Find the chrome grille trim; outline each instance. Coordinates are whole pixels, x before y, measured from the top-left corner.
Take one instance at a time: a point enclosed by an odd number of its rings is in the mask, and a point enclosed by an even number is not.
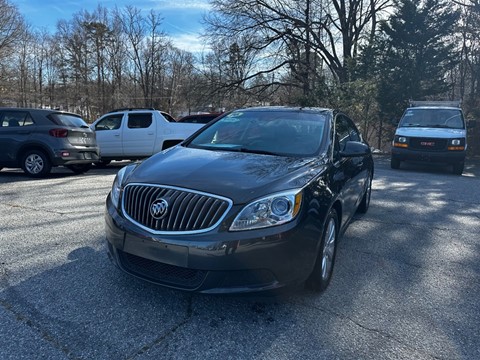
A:
[[[122,192],[122,211],[125,217],[136,225],[152,234],[169,235],[196,234],[210,231],[219,225],[233,206],[233,201],[227,198],[212,194],[189,189],[165,185],[137,183],[131,183],[126,185]],[[167,198],[170,206],[166,217],[162,219],[155,219],[150,213],[150,206],[153,201],[159,198]]]

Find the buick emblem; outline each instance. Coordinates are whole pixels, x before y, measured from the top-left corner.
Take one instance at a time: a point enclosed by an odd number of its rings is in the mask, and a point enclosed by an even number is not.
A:
[[[168,203],[165,199],[161,198],[159,198],[152,202],[150,206],[150,213],[152,217],[159,220],[164,218],[167,214],[168,210]]]

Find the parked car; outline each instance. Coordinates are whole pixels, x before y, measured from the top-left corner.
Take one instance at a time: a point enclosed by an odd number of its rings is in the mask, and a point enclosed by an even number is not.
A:
[[[168,121],[171,122],[175,122],[177,121],[173,116],[168,113],[164,111],[160,111],[161,115]]]
[[[0,108],[0,167],[21,168],[30,177],[43,177],[50,173],[52,166],[64,166],[76,173],[82,173],[88,171],[93,163],[99,160],[99,149],[96,142],[95,134],[79,115],[55,110],[19,108]]]
[[[467,128],[460,105],[459,101],[452,102],[438,101],[412,101],[409,108],[407,108],[398,124],[392,144],[391,161],[391,168],[398,169],[403,161],[444,163],[452,165],[453,174],[462,175],[467,149]]]
[[[166,113],[150,108],[130,108],[126,109],[117,109],[103,115],[90,126],[97,133],[97,139],[100,149],[101,160],[98,165],[103,166],[107,165],[113,160],[133,160],[142,159],[169,147],[178,144],[200,128],[204,124],[180,124],[174,121],[170,121],[165,117]]]
[[[207,123],[212,120],[221,115],[221,113],[209,113],[207,114],[193,114],[185,116],[176,121],[179,121],[177,122],[190,123],[200,123],[204,124]]]
[[[106,236],[109,257],[121,270],[143,279],[171,288],[208,293],[237,293],[275,289],[295,284],[305,284],[312,290],[323,291],[329,284],[334,266],[337,244],[356,211],[364,213],[369,208],[374,167],[370,149],[352,120],[342,113],[329,109],[274,107],[262,107],[236,110],[213,121],[180,145],[157,154],[141,162],[124,167],[118,172],[106,202]]]

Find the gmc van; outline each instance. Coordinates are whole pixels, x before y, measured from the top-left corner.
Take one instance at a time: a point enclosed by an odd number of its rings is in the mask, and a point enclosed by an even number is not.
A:
[[[447,163],[452,165],[454,174],[462,175],[467,148],[467,129],[459,101],[454,102],[440,101],[412,101],[409,108],[407,108],[398,124],[392,144],[391,159],[391,168],[398,169],[402,161]]]

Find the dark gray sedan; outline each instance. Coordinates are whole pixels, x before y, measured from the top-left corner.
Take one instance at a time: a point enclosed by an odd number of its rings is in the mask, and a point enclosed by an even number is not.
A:
[[[353,122],[341,112],[329,109],[307,108],[263,107],[236,110],[225,115],[207,125],[181,144],[157,154],[142,162],[121,168],[106,202],[106,234],[109,257],[123,271],[146,280],[165,286],[184,290],[208,293],[239,293],[274,289],[304,283],[313,290],[322,291],[329,285],[334,265],[337,243],[356,211],[366,212],[369,206],[374,167],[369,147]]]

